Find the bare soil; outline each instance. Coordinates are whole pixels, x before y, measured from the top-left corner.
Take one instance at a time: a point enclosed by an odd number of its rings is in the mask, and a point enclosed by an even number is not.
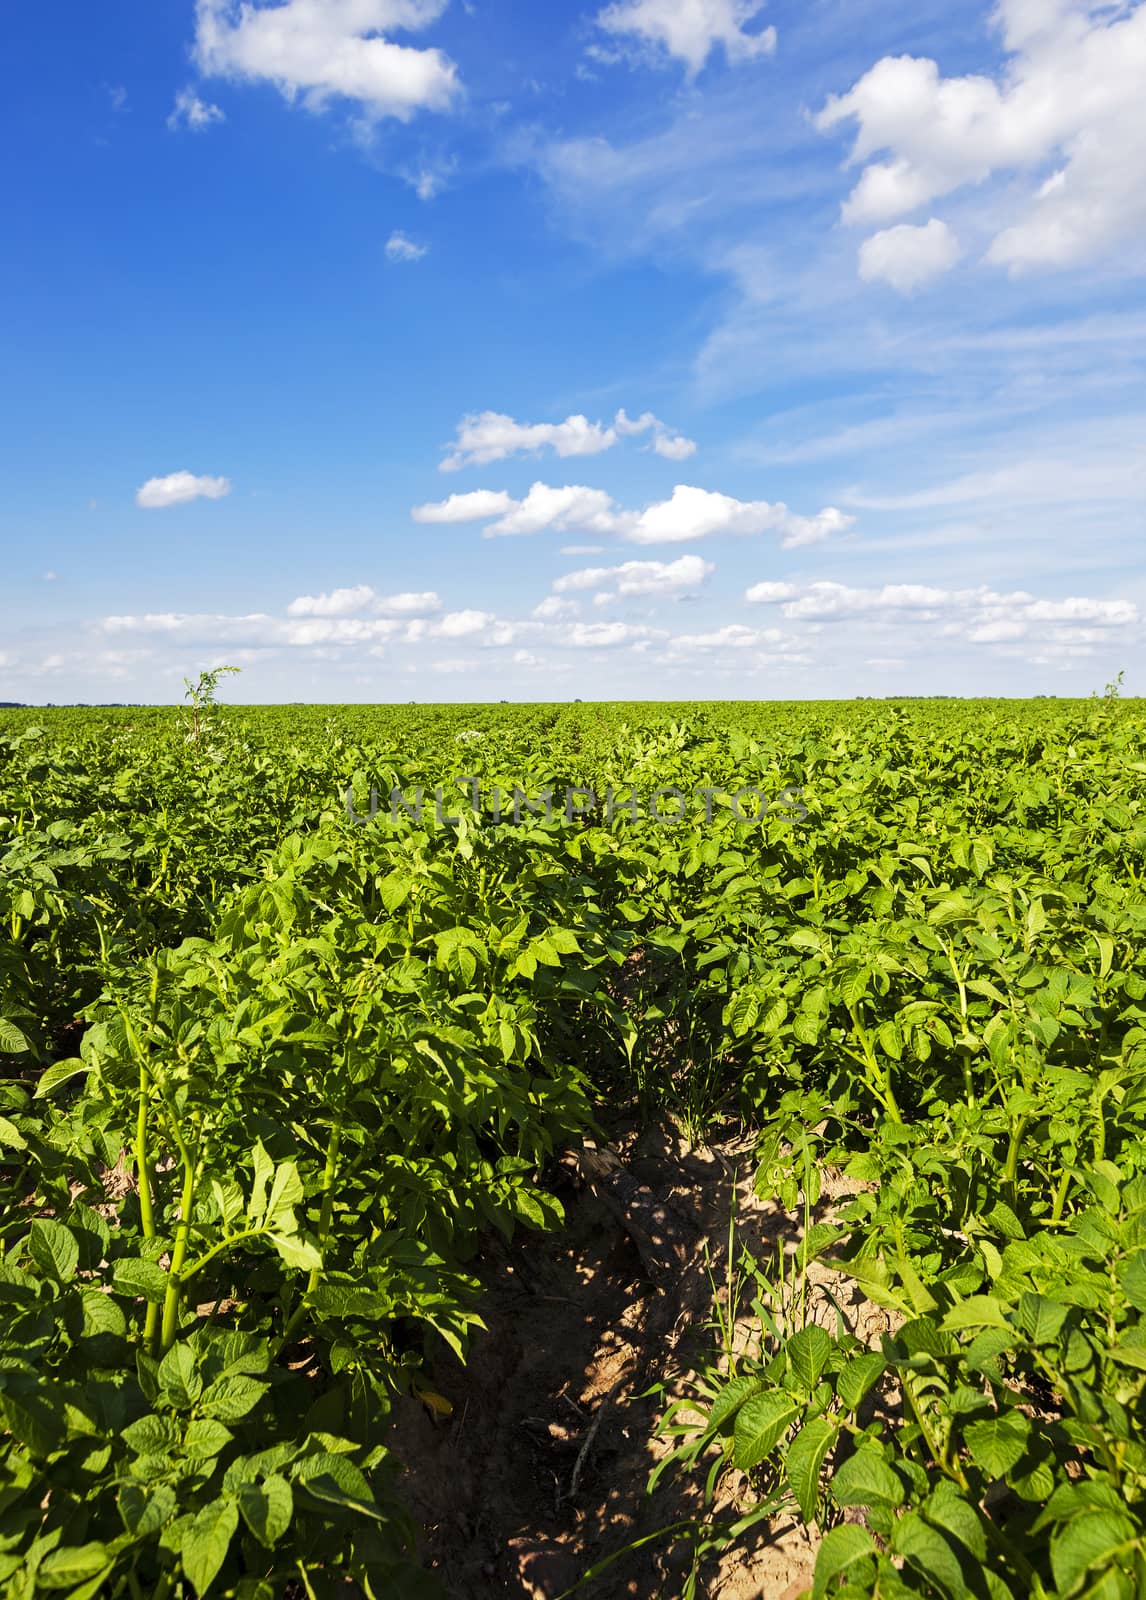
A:
[[[712,1353],[713,1284],[722,1292],[731,1215],[738,1240],[761,1262],[796,1248],[804,1221],[754,1197],[752,1139],[733,1133],[704,1148],[689,1148],[672,1127],[655,1126],[613,1140],[627,1173],[688,1226],[696,1242],[690,1262],[672,1275],[651,1272],[640,1229],[627,1227],[613,1196],[585,1184],[573,1159],[563,1165],[560,1189],[568,1224],[557,1234],[489,1243],[480,1265],[487,1331],[477,1338],[465,1368],[446,1355],[430,1377],[455,1410],[444,1420],[412,1398],[398,1403],[394,1448],[405,1465],[402,1493],[424,1529],[424,1563],[438,1574],[452,1600],[557,1600],[575,1587],[588,1600],[679,1600],[693,1559],[692,1541],[678,1529],[623,1554],[634,1542],[702,1515],[703,1475],[667,1475],[651,1498],[646,1491],[649,1472],[670,1446],[654,1434],[667,1398],[646,1392],[656,1384],[676,1395],[702,1350]],[[697,1594],[717,1600],[794,1600],[810,1586],[818,1541],[815,1531],[782,1517],[701,1569]],[[809,1315],[834,1331],[841,1311],[851,1332],[876,1346],[889,1318],[831,1267],[813,1266]],[[814,1220],[823,1220],[852,1184],[829,1173]],[[747,1484],[729,1473],[715,1511],[735,1514]],[[754,1320],[737,1318],[736,1344],[750,1340]],[[618,1557],[595,1577],[581,1579],[612,1555]]]

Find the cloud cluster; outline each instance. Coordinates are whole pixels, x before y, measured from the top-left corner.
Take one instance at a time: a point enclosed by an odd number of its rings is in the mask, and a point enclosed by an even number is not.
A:
[[[844,94],[831,97],[816,119],[821,131],[854,122],[857,130],[850,161],[864,167],[843,208],[843,221],[870,226],[907,216],[939,198],[1002,173],[1021,173],[1025,184],[1016,221],[994,231],[987,259],[1016,273],[1035,268],[1066,268],[1094,258],[1120,243],[1140,238],[1146,219],[1146,4],[1103,4],[1093,0],[1001,0],[994,15],[1008,58],[998,74],[944,77],[934,59],[884,56]],[[892,230],[868,255],[869,272],[876,261],[900,263],[892,270],[913,277],[905,261],[928,259],[932,276],[950,266],[958,254],[953,237],[921,239]]]
[[[453,524],[486,520],[485,537],[528,535],[547,530],[587,529],[600,534],[617,532],[617,513],[612,498],[605,491],[583,486],[552,487],[537,481],[523,499],[516,500],[505,491],[480,490],[450,495],[445,501],[427,503],[414,508],[411,514],[415,522],[426,524]]]
[[[136,505],[146,509],[165,508],[192,501],[198,498],[219,499],[230,493],[232,483],[225,477],[200,476],[183,470],[168,475],[149,479],[136,492]]]
[[[420,110],[444,111],[461,95],[456,65],[440,50],[395,43],[388,34],[423,30],[439,19],[449,0],[251,0],[197,0],[195,59],[203,75],[274,84],[287,101],[299,99],[311,111],[323,111],[334,97],[353,103],[367,119],[393,118],[407,122]]]
[[[1002,592],[983,586],[961,589],[905,583],[866,587],[823,581],[802,584],[770,579],[747,590],[747,602],[776,608],[775,618],[758,625],[725,614],[687,632],[660,626],[651,618],[582,621],[576,595],[606,587],[615,599],[673,600],[704,585],[714,569],[694,554],[672,562],[636,561],[566,574],[528,617],[504,617],[475,605],[442,612],[435,593],[380,596],[367,584],[296,599],[285,616],[167,613],[104,617],[84,650],[101,672],[119,672],[142,661],[190,656],[254,664],[270,655],[364,665],[383,658],[411,669],[455,670],[437,663],[462,661],[478,676],[490,659],[538,670],[567,670],[576,657],[598,654],[603,670],[615,676],[624,666],[604,666],[605,656],[627,655],[657,668],[705,679],[788,673],[813,665],[822,673],[918,669],[941,648],[966,673],[975,656],[1067,670],[1140,639],[1142,618],[1133,601],[1090,596],[1040,597],[1024,591]]]
[[[856,620],[879,627],[925,624],[929,634],[985,645],[1036,644],[1070,655],[1088,656],[1116,630],[1125,630],[1141,622],[1137,606],[1128,600],[1073,596],[1057,599],[1040,599],[1025,591],[999,592],[985,586],[955,590],[919,584],[893,584],[875,588],[854,587],[822,580],[800,588],[790,584],[765,582],[749,587],[744,597],[751,603],[776,604],[788,621],[815,624]]]
[[[352,616],[368,611],[378,615],[394,617],[412,617],[429,615],[441,610],[441,601],[436,591],[407,592],[386,596],[378,595],[369,584],[341,588],[314,596],[304,595],[292,600],[286,609],[289,617],[329,617]]]
[[[465,608],[435,618],[332,615],[289,615],[285,618],[263,613],[238,614],[169,612],[105,616],[96,626],[100,635],[116,637],[157,638],[187,646],[258,652],[279,649],[323,651],[363,648],[376,656],[395,644],[418,645],[460,641],[484,649],[504,649],[527,641],[576,650],[610,648],[669,637],[666,631],[643,624],[573,621],[568,614],[509,621],[479,608]]]
[[[548,448],[561,458],[591,456],[610,450],[621,438],[650,434],[652,450],[668,460],[683,460],[695,453],[696,444],[668,427],[650,411],[632,420],[622,408],[610,425],[592,421],[577,413],[558,423],[520,423],[509,415],[490,410],[465,416],[458,425],[456,439],[439,469],[448,473],[469,466],[485,466],[521,453],[537,454]]]
[[[631,561],[614,566],[579,569],[564,575],[554,582],[553,589],[555,596],[586,590],[603,590],[621,597],[649,596],[674,598],[699,588],[716,569],[714,564],[694,555],[687,555],[669,563],[654,561]]]
[[[770,55],[776,48],[776,30],[772,26],[751,34],[744,29],[765,10],[765,0],[617,0],[597,15],[597,27],[612,35],[632,36],[684,63],[692,77],[703,68],[713,50],[722,46],[728,60],[734,63]]]
[[[520,501],[503,491],[479,490],[413,508],[413,520],[427,524],[454,524],[485,521],[484,537],[534,534],[551,528],[561,532],[576,529],[620,537],[637,544],[681,543],[721,534],[748,535],[779,534],[783,548],[792,548],[817,543],[852,526],[854,518],[831,506],[809,517],[794,513],[783,502],[743,501],[719,493],[685,485],[676,486],[669,500],[653,503],[640,512],[622,508],[603,490],[578,485],[553,487],[537,481]]]

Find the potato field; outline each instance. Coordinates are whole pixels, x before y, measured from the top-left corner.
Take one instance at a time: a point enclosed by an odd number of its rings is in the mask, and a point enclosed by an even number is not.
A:
[[[1146,708],[1114,694],[1088,701],[256,708],[0,711],[0,1591],[14,1600],[270,1600],[274,1597],[823,1597],[1132,1600],[1146,1584]]]

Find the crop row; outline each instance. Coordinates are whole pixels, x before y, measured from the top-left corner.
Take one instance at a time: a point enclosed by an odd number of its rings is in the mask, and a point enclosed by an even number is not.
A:
[[[791,1506],[823,1529],[817,1592],[1131,1596],[1146,1583],[1142,1393],[1146,1383],[1146,1005],[1142,716],[1132,704],[1015,707],[573,708],[216,712],[188,735],[169,713],[11,715],[0,727],[0,1307],[0,1580],[17,1596],[324,1595],[351,1575],[366,1594],[428,1592],[386,1436],[395,1392],[443,1408],[427,1376],[441,1341],[462,1356],[479,1325],[481,1244],[488,1231],[561,1226],[547,1164],[627,1101],[674,1117],[695,1136],[730,1109],[760,1129],[759,1188],[805,1219],[803,1242],[753,1354],[714,1359],[679,1415],[673,1469],[744,1473],[748,1521]],[[445,784],[461,766],[490,787],[711,790],[714,804],[668,828],[617,809],[613,817],[348,816],[344,795]],[[796,1280],[822,1258],[894,1313],[898,1330],[878,1351],[800,1316]],[[846,1167],[857,1195],[821,1222],[818,1173]],[[747,826],[732,799],[747,787],[801,799]]]

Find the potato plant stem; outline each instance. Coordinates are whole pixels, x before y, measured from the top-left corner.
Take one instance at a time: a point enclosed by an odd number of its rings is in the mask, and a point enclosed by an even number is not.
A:
[[[318,1246],[324,1259],[333,1216],[334,1187],[337,1174],[344,1117],[341,1113],[335,1120],[328,1145],[321,1190],[322,1200],[320,1212]],[[290,1343],[302,1322],[305,1312],[305,1297],[315,1291],[321,1281],[323,1268],[320,1264],[309,1273],[303,1299],[291,1314],[285,1325],[279,1347],[280,1351]]]
[[[140,1209],[141,1228],[144,1239],[153,1239],[158,1235],[155,1223],[147,1137],[148,1133],[148,1102],[150,1079],[142,1054],[140,1060],[139,1093],[136,1126],[135,1153],[136,1177]],[[160,1305],[150,1301],[145,1316],[143,1333],[144,1347],[152,1352],[158,1338],[160,1323]]]
[[[197,1173],[193,1159],[185,1143],[178,1138],[183,1168],[183,1181],[179,1222],[177,1228],[168,1275],[168,1282],[162,1310],[162,1321],[160,1337],[160,1350],[165,1353],[175,1341],[183,1295],[182,1275],[188,1247]]]

